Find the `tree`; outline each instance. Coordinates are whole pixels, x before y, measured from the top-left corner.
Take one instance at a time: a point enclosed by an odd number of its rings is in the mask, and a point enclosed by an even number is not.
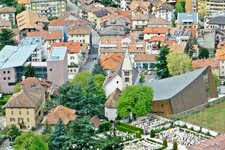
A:
[[[102,74],[95,74],[93,77],[93,79],[97,87],[102,88],[102,86],[105,80],[105,76]]]
[[[17,83],[14,88],[14,93],[16,93],[20,91],[21,85],[21,81]]]
[[[16,138],[16,137],[21,135],[21,133],[22,133],[20,129],[15,126],[17,125],[11,125],[7,133],[7,136],[11,138],[12,138],[12,143]]]
[[[95,140],[91,137],[95,137],[94,136],[95,131],[93,126],[91,122],[90,121],[90,117],[86,116],[87,117],[83,117],[77,118],[74,122],[73,120],[69,126],[69,137],[70,137],[66,144],[63,146],[71,149],[71,145],[75,145],[75,149],[88,149],[91,147],[89,146],[94,146],[95,142]]]
[[[169,53],[167,56],[167,60],[168,64],[167,65],[170,75],[173,75],[174,76],[182,74],[187,72],[191,70],[192,68],[192,61],[186,54],[174,53]]]
[[[50,134],[52,130],[51,126],[48,124],[48,123],[47,121],[43,131],[43,134]]]
[[[0,50],[1,50],[7,45],[15,45],[16,43],[12,38],[14,34],[12,30],[3,28],[1,31],[2,31],[0,34]]]
[[[164,139],[163,142],[163,147],[166,148],[168,146],[167,139]]]
[[[205,58],[203,59],[209,58],[209,52],[207,48],[200,48],[199,54],[198,58],[199,56],[199,59]]]
[[[141,76],[140,80],[140,82],[142,85],[145,81],[145,77],[143,73],[141,73],[140,78]]]
[[[9,7],[16,7],[17,1],[18,0],[0,0],[0,5],[2,5],[6,7],[6,6]]]
[[[192,57],[194,52],[193,46],[193,42],[190,38],[187,42],[186,46],[184,50],[185,54],[186,54],[190,57]]]
[[[80,84],[83,86],[81,87],[86,87],[87,85],[87,80],[91,78],[91,73],[87,71],[83,71],[83,72],[78,73],[71,82],[73,84]]]
[[[93,75],[98,74],[103,74],[105,77],[106,73],[106,72],[101,65],[100,59],[98,59],[97,63],[95,65],[93,71],[92,69],[92,73]]]
[[[30,131],[26,133],[25,133],[20,136],[19,136],[16,138],[14,148],[20,150],[24,149],[29,150],[48,150],[48,144],[43,140],[42,139],[40,136],[36,135],[31,131]]]
[[[118,108],[117,112],[119,116],[123,118],[131,116],[130,117],[131,121],[132,120],[136,118],[136,115],[142,116],[148,114],[150,111],[151,113],[152,108],[153,90],[150,88],[146,86],[135,85],[133,86],[127,86],[119,98],[117,106],[118,106]]]
[[[173,142],[173,150],[178,150],[178,147],[177,142]]]
[[[83,103],[82,106],[83,106],[82,111],[81,109],[83,115],[87,115],[92,116],[99,114],[103,108],[103,103],[104,103],[106,98],[104,90],[99,89],[94,82],[92,78],[87,81],[87,86],[85,90],[85,98],[82,103]]]
[[[25,71],[24,76],[27,77],[35,77],[35,68],[34,67],[29,65],[30,66],[25,67]]]
[[[17,4],[16,6],[16,10],[17,14],[21,13],[21,12],[26,10],[26,9],[25,5],[21,4],[23,5]]]
[[[164,46],[160,48],[160,52],[158,56],[157,58],[156,56],[157,63],[155,64],[156,68],[156,73],[159,78],[164,78],[169,77],[169,72],[168,70],[166,57],[169,53],[169,50],[168,45],[166,46]]]
[[[65,127],[61,119],[60,119],[58,123],[54,128],[53,132],[51,134],[51,146],[53,150],[58,150],[58,149],[63,147],[64,143],[67,139]]]

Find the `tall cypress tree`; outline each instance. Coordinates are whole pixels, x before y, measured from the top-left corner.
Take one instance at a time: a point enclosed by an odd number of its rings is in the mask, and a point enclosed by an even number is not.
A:
[[[61,119],[60,119],[58,123],[54,128],[53,132],[51,134],[51,145],[53,150],[58,150],[63,147],[63,145],[67,138],[66,136],[66,132],[65,127]]]
[[[16,43],[12,38],[14,34],[12,30],[8,29],[4,29],[0,30],[2,31],[0,34],[0,50],[6,46],[7,45],[15,45]]]
[[[168,70],[166,57],[169,53],[169,48],[167,44],[166,46],[164,46],[160,48],[160,52],[157,58],[156,59],[157,61],[156,66],[157,70],[156,73],[159,78],[164,78],[169,77],[169,70]]]
[[[92,73],[93,75],[97,74],[101,74],[106,75],[106,72],[101,65],[100,60],[100,58],[95,65],[93,71],[92,69]]]

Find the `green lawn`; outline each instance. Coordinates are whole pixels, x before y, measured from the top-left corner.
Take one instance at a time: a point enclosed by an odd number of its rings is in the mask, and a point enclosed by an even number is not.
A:
[[[189,114],[184,114],[176,116],[174,119],[179,119],[184,121],[187,122],[198,125],[202,127],[217,131],[223,133],[225,133],[225,101],[222,102],[213,106],[208,107],[201,111],[195,113]]]

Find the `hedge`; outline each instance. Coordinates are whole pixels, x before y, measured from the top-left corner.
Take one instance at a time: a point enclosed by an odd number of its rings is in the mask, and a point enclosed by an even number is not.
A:
[[[133,130],[129,128],[123,127],[125,126],[117,125],[116,128],[121,131],[123,132],[134,133],[135,133],[137,138],[141,138],[141,133],[138,131]]]
[[[124,127],[127,128],[132,129],[130,130],[138,131],[142,134],[144,134],[144,130],[140,128],[127,124],[123,123],[119,123],[119,125]]]
[[[0,100],[0,105],[5,105],[6,104],[8,100]]]

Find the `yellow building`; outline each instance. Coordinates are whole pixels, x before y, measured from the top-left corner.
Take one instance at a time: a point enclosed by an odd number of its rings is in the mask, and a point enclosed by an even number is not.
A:
[[[42,121],[43,117],[43,110],[45,103],[45,91],[41,88],[28,88],[30,89],[23,90],[17,93],[13,94],[5,106],[4,105],[6,116],[6,122],[7,126],[9,126],[13,124],[17,125],[20,128],[29,129],[36,128],[38,124]]]

